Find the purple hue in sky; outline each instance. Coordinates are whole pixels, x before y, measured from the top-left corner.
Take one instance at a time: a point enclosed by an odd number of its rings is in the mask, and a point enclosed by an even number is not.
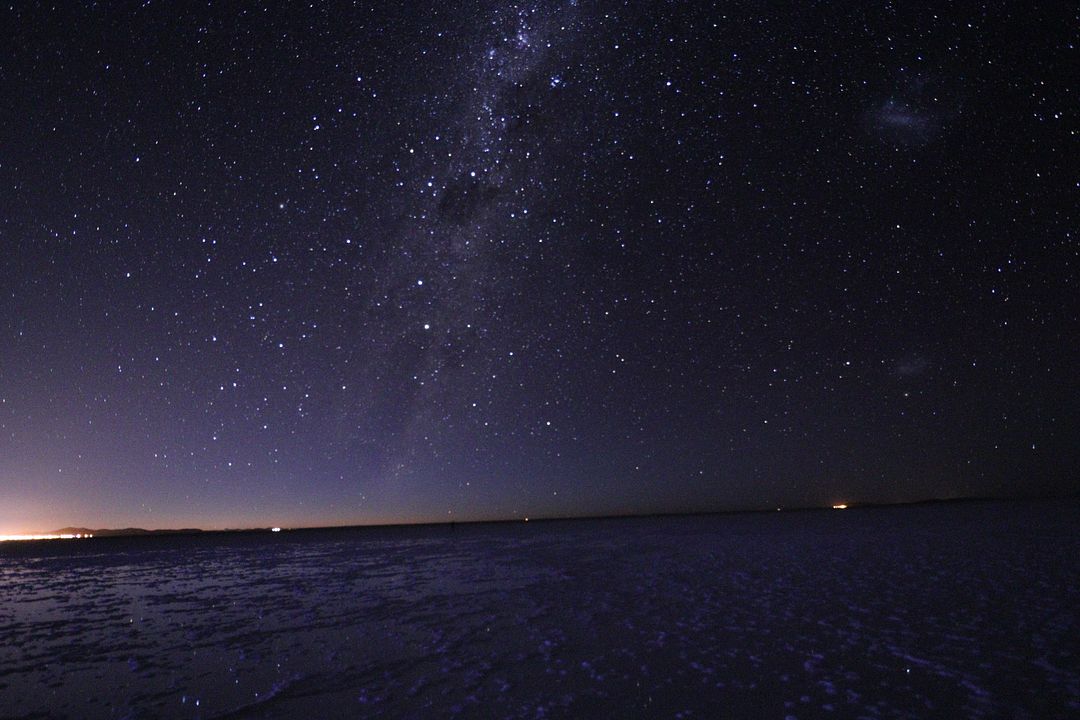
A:
[[[571,3],[295,4],[19,4],[0,9],[0,532],[41,531],[64,525],[296,525],[694,510],[1059,492],[1075,489],[1078,354],[1075,129],[1077,97],[1065,78],[1076,57],[1075,13],[995,4],[870,6],[824,9],[800,5]]]

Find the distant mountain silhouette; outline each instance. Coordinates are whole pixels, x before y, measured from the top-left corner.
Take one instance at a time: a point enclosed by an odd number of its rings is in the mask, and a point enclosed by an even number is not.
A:
[[[75,535],[92,535],[96,537],[123,536],[152,535],[187,534],[202,533],[202,530],[193,528],[177,529],[165,529],[149,530],[141,528],[106,529],[93,529],[74,527],[67,527],[55,530],[52,534],[64,535],[68,534]]]

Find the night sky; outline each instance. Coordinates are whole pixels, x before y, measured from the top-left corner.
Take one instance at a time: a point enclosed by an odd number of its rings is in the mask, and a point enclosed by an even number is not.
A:
[[[1054,494],[1077,488],[1080,369],[1077,110],[1077,12],[1066,3],[964,3],[943,13],[932,4],[452,2],[390,3],[17,3],[0,8],[0,532],[46,531],[61,526],[284,526],[775,507],[981,495]]]

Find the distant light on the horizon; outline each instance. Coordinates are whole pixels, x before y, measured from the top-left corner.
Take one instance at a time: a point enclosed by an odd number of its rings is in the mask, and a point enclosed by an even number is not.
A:
[[[51,540],[92,538],[93,534],[68,534],[20,534],[0,535],[0,542],[7,541]]]
[[[271,527],[271,532],[281,532],[281,528],[279,527],[273,527],[272,529]]]
[[[831,506],[834,509],[845,509],[848,507],[847,504],[835,504]]]

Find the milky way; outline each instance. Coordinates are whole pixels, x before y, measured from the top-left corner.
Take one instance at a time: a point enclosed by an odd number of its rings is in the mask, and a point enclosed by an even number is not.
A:
[[[1062,491],[1074,487],[1076,397],[1076,168],[1067,162],[1077,103],[1064,73],[1075,52],[1074,19],[980,5],[935,15],[930,8],[831,10],[735,4],[449,3],[402,8],[338,4],[181,7],[169,4],[4,9],[0,117],[0,531],[48,530],[66,524],[190,525],[313,524],[716,509]]]

